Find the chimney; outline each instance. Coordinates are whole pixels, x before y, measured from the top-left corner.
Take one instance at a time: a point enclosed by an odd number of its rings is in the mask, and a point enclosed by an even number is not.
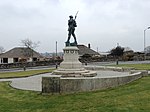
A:
[[[91,48],[90,42],[88,45],[88,48]]]

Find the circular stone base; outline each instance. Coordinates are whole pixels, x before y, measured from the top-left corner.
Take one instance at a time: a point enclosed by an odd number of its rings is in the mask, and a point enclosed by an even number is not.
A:
[[[61,77],[93,77],[97,75],[97,72],[88,70],[86,70],[83,68],[81,69],[60,69],[53,71],[53,73],[51,74],[56,75],[61,75]]]

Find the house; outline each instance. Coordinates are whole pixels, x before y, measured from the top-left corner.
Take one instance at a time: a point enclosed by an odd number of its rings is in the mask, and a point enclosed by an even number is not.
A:
[[[124,47],[124,51],[122,59],[125,61],[132,61],[134,56],[134,52],[131,48],[127,47]]]
[[[3,63],[10,63],[23,62],[21,61],[26,62],[37,61],[42,59],[42,56],[38,53],[35,51],[29,48],[23,47],[16,47],[4,53],[0,54],[0,61],[1,65]]]
[[[77,45],[77,46],[79,50],[79,59],[81,62],[85,62],[97,60],[98,57],[99,59],[100,55],[99,53],[95,51],[90,48],[90,44],[89,43],[88,47],[84,45]]]
[[[77,46],[79,50],[79,56],[90,55],[90,56],[94,56],[101,55],[99,53],[95,51],[90,48],[90,44],[88,44],[88,47],[84,45],[77,45]]]

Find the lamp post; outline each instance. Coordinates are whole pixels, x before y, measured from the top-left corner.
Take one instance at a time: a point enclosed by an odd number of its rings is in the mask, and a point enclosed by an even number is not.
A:
[[[150,29],[150,27],[147,27],[144,31],[144,53],[146,56],[145,52],[146,44],[146,38],[145,40],[146,34],[146,30],[149,29]],[[144,57],[144,61],[146,59],[145,55]]]
[[[58,68],[57,59],[57,40],[56,43],[56,53],[55,60],[56,70]]]
[[[56,42],[56,59],[57,57],[57,40]]]

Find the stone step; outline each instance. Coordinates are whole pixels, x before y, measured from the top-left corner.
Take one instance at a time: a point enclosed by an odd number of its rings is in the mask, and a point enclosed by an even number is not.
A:
[[[82,73],[81,75],[85,77],[93,77],[97,75],[97,72],[93,71],[89,71],[88,73]]]

